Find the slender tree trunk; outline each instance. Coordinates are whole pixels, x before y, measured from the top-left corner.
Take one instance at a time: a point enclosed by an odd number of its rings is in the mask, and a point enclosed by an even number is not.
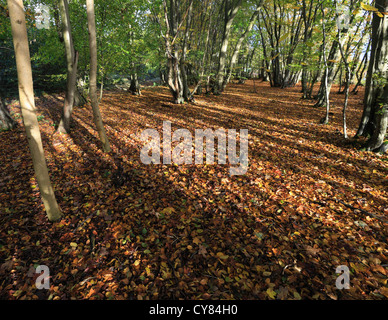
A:
[[[330,91],[328,84],[329,71],[328,64],[325,51],[326,43],[326,35],[325,16],[323,4],[321,4],[322,18],[323,20],[322,25],[323,43],[322,47],[323,53],[323,60],[325,68],[324,78],[323,82],[324,86],[324,101],[326,108],[326,113],[324,118],[322,122],[322,124],[328,124],[329,122],[330,101],[329,97]]]
[[[73,109],[75,96],[77,75],[78,53],[74,50],[69,13],[68,3],[67,0],[60,0],[59,3],[60,12],[62,23],[62,34],[64,41],[66,55],[67,67],[67,85],[62,117],[57,130],[59,132],[66,133],[70,133],[70,126],[71,116]]]
[[[188,83],[187,70],[186,60],[187,52],[187,48],[189,40],[191,23],[192,17],[192,8],[193,2],[191,2],[189,6],[187,20],[185,33],[184,38],[184,42],[182,48],[182,53],[180,63],[180,69],[182,77],[182,86],[183,84],[182,92],[184,100],[187,101],[192,100],[193,95],[191,95]]]
[[[344,92],[345,94],[345,99],[343,109],[343,130],[344,138],[346,139],[348,138],[347,131],[346,113],[348,104],[349,92],[350,83],[351,77],[351,72],[350,68],[349,63],[347,60],[348,57],[346,56],[342,46],[341,43],[339,47],[341,55],[341,56],[344,63],[346,75]],[[340,31],[337,33],[340,34]]]
[[[238,40],[236,45],[232,56],[231,59],[229,67],[229,71],[226,78],[223,83],[222,87],[222,91],[224,90],[227,83],[229,83],[233,70],[234,66],[237,62],[240,50],[243,43],[252,29],[256,20],[256,19],[259,14],[262,7],[262,3],[263,1],[261,0],[257,8],[251,17],[248,25],[245,31],[241,35]]]
[[[372,29],[372,47],[370,63],[367,78],[367,88],[365,93],[364,106],[364,111],[359,128],[358,135],[364,135],[369,134],[370,138],[367,144],[366,149],[370,151],[381,152],[385,152],[388,146],[384,141],[386,135],[388,123],[388,33],[388,19],[386,15],[382,18],[373,12]],[[384,12],[388,12],[388,0],[376,0],[375,7]]]
[[[94,122],[96,126],[102,145],[103,150],[106,152],[110,152],[111,150],[110,146],[104,127],[98,103],[97,90],[97,55],[96,34],[95,21],[94,4],[94,0],[86,0],[87,14],[89,36],[90,58],[90,71],[89,82],[90,80],[89,91],[90,97],[93,113]]]
[[[219,55],[218,72],[217,70],[215,89],[215,93],[218,94],[222,92],[225,74],[226,62],[227,52],[231,33],[231,29],[234,19],[238,12],[241,5],[242,0],[237,0],[231,4],[231,0],[225,0],[225,16],[224,27],[221,45]]]
[[[371,39],[370,39],[365,53],[363,59],[362,59],[359,67],[355,73],[357,80],[357,82],[355,86],[352,91],[352,93],[357,94],[358,92],[357,90],[358,88],[361,84],[364,73],[368,65],[368,54],[371,43]]]
[[[314,107],[321,107],[325,105],[326,98],[327,92],[330,96],[330,92],[334,76],[335,64],[335,63],[330,61],[336,60],[338,56],[338,40],[336,39],[333,43],[328,57],[326,59],[327,67],[324,72],[319,90],[317,97],[317,101]]]
[[[22,116],[31,153],[33,165],[39,188],[47,215],[50,221],[56,221],[60,219],[62,215],[60,209],[56,200],[53,188],[51,184],[44,154],[43,145],[39,128],[34,99],[32,72],[24,10],[23,0],[7,0],[8,4],[16,61],[19,89],[19,96]]]
[[[366,83],[364,99],[364,107],[362,116],[356,136],[365,136],[372,135],[373,131],[374,123],[374,109],[373,111],[375,96],[375,89],[373,85],[373,74],[375,74],[376,62],[378,55],[378,48],[380,39],[376,37],[371,36],[371,50],[368,68],[366,79]],[[379,27],[380,21],[379,17],[374,14],[372,21],[372,36],[374,32],[376,34]]]

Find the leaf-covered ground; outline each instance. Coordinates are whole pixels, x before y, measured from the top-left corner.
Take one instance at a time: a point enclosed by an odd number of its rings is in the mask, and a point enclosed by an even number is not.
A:
[[[341,134],[341,109],[343,98],[333,87],[333,115],[329,125],[319,125],[325,110],[312,108],[314,101],[301,99],[300,87],[284,89],[270,88],[268,84],[251,81],[244,85],[230,85],[222,96],[197,96],[195,104],[173,105],[167,89],[159,87],[145,89],[140,97],[121,92],[106,92],[100,106],[112,148],[109,154],[102,153],[89,106],[75,109],[72,134],[68,135],[55,133],[63,102],[63,95],[45,95],[36,100],[49,170],[64,217],[60,222],[52,224],[47,221],[34,175],[23,125],[13,131],[0,134],[0,299],[323,299],[388,299],[388,257],[387,230],[388,208],[388,157],[359,151],[360,142],[345,142]],[[141,132],[147,128],[157,128],[161,133],[164,120],[172,121],[173,129],[186,128],[192,131],[199,128],[249,129],[249,168],[246,175],[230,177],[228,165],[145,165],[140,162]],[[354,135],[361,115],[363,92],[351,96],[348,114],[349,136]],[[38,264],[50,267],[51,285],[50,290],[37,290],[35,286],[35,268]],[[350,268],[351,290],[336,290],[336,269],[341,264]],[[10,108],[21,125],[19,107],[15,101]]]

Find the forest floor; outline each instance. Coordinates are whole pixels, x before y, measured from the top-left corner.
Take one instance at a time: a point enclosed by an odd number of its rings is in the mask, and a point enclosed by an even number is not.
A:
[[[334,87],[332,95],[332,115],[329,125],[320,125],[319,121],[324,115],[324,109],[311,108],[315,101],[301,99],[300,86],[284,89],[272,88],[266,83],[248,81],[245,85],[231,84],[221,96],[197,96],[194,104],[172,105],[170,92],[162,86],[143,89],[142,96],[133,96],[125,92],[106,92],[100,106],[112,149],[108,154],[102,153],[89,106],[74,109],[71,135],[55,133],[63,104],[63,95],[44,95],[36,100],[47,162],[57,198],[64,215],[62,220],[53,224],[48,221],[41,201],[17,101],[9,106],[20,125],[13,131],[0,134],[0,299],[321,299],[388,299],[388,254],[387,231],[388,209],[388,156],[359,151],[361,143],[352,139],[345,141],[342,136],[342,103],[344,96],[336,93],[338,88]],[[249,129],[249,168],[245,175],[229,176],[229,165],[185,165],[143,164],[140,160],[140,133],[147,128],[154,128],[161,132],[163,121],[172,121],[172,129],[185,128],[191,131],[202,128]],[[354,136],[361,116],[363,91],[351,96],[348,115],[349,137]],[[36,290],[36,265],[47,265],[50,270],[50,290]],[[336,289],[336,267],[346,265],[350,271],[350,290]]]

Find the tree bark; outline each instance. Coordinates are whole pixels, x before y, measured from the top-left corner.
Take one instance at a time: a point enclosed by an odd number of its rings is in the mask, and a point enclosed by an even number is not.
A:
[[[373,13],[372,28],[372,43],[370,63],[368,70],[365,96],[364,99],[364,110],[357,135],[371,136],[366,145],[366,151],[385,152],[387,149],[387,145],[384,141],[386,135],[388,122],[388,19],[386,15],[379,17],[377,13]],[[376,0],[375,7],[384,12],[388,12],[388,0]]]
[[[229,42],[230,37],[231,33],[231,28],[234,20],[240,8],[242,0],[237,0],[234,2],[232,4],[230,0],[225,0],[225,15],[223,35],[219,54],[218,71],[217,71],[215,87],[214,93],[219,94],[222,90],[224,81],[226,64],[226,59]]]
[[[329,122],[330,100],[329,98],[330,90],[328,83],[329,71],[325,50],[326,44],[326,33],[325,18],[325,14],[324,10],[323,3],[321,4],[322,18],[323,19],[322,26],[323,42],[322,46],[323,54],[323,60],[325,68],[324,79],[323,78],[324,92],[324,103],[326,107],[326,112],[325,116],[320,123],[324,124],[328,124]]]
[[[182,53],[180,61],[180,69],[182,77],[182,84],[183,86],[182,91],[183,97],[185,101],[193,100],[193,96],[191,95],[188,83],[187,68],[186,62],[187,54],[187,48],[190,34],[190,30],[192,17],[192,3],[193,5],[192,1],[189,6],[187,20],[185,33],[184,38],[184,42],[182,48]]]
[[[32,158],[33,165],[39,188],[47,215],[50,221],[56,221],[60,219],[62,215],[55,197],[54,191],[50,180],[45,158],[44,153],[43,145],[37,119],[34,98],[32,73],[25,17],[23,2],[22,0],[7,0],[8,5],[12,31],[18,77],[19,95],[22,116]]]
[[[104,127],[99,107],[97,93],[97,55],[96,32],[95,21],[94,4],[94,0],[86,0],[87,15],[89,36],[90,60],[90,74],[89,79],[90,83],[89,88],[89,92],[93,113],[94,122],[96,126],[102,145],[104,152],[110,152],[111,150],[110,146]]]
[[[129,86],[129,91],[134,95],[141,95],[141,90],[140,85],[138,79],[137,73],[136,71],[132,73],[130,77],[131,79],[130,88]]]
[[[175,104],[182,104],[185,100],[183,94],[183,85],[180,65],[181,61],[177,44],[176,42],[180,27],[184,20],[186,15],[180,20],[179,1],[175,0],[170,0],[170,6],[168,7],[166,0],[163,0],[163,10],[166,27],[165,35],[162,30],[162,25],[156,15],[154,17],[160,25],[161,35],[165,42],[165,51],[167,58],[167,64],[166,81],[172,95]],[[190,1],[190,7],[192,2]]]
[[[346,139],[348,138],[347,131],[346,113],[348,104],[349,92],[350,83],[351,77],[351,72],[349,64],[348,60],[347,62],[348,57],[345,55],[344,50],[341,44],[340,43],[339,47],[342,59],[344,63],[346,75],[344,92],[345,94],[345,99],[343,109],[343,130],[344,138]],[[337,33],[340,34],[340,31]]]
[[[238,40],[236,45],[230,62],[229,69],[227,76],[223,83],[222,87],[222,91],[224,91],[225,87],[229,82],[232,75],[234,66],[237,62],[240,50],[243,43],[252,29],[257,18],[261,10],[263,1],[261,0],[257,7],[257,8],[251,17],[248,25],[246,29],[241,35]]]
[[[76,84],[77,76],[78,54],[74,49],[72,36],[71,31],[71,25],[70,21],[68,4],[67,0],[60,0],[59,4],[60,12],[62,23],[62,34],[64,41],[66,55],[67,69],[67,85],[62,117],[57,130],[59,132],[66,133],[70,133],[70,127],[71,115],[73,110],[75,98]]]
[[[326,60],[328,65],[324,72],[319,90],[317,97],[317,101],[314,107],[321,107],[325,105],[325,102],[327,93],[328,93],[330,97],[330,92],[334,76],[335,64],[336,63],[332,62],[332,61],[337,59],[338,57],[339,50],[338,49],[338,40],[336,39],[333,43],[328,57]],[[325,82],[325,78],[327,82],[326,84]]]
[[[12,119],[11,115],[10,115],[5,103],[0,93],[0,131],[5,131],[13,129],[16,125],[16,122]]]

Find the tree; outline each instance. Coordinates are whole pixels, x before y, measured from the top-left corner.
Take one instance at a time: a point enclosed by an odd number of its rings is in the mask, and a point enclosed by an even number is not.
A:
[[[90,80],[89,91],[90,97],[93,113],[93,117],[102,145],[104,152],[110,152],[111,150],[110,146],[104,127],[99,107],[98,99],[97,94],[97,53],[96,32],[95,21],[94,4],[94,0],[86,0],[86,4],[88,25],[89,37],[90,59],[90,71],[89,82]]]
[[[340,52],[342,60],[344,64],[346,72],[345,87],[344,91],[345,93],[345,99],[343,109],[343,130],[344,138],[347,139],[348,137],[347,132],[346,113],[348,102],[349,94],[349,90],[351,78],[351,70],[348,59],[348,55],[345,52],[345,50],[341,42],[342,41],[339,41],[339,47]],[[339,15],[338,14],[338,9],[336,19],[337,19],[338,35],[338,39],[340,40],[341,39],[341,33],[343,27],[346,31],[347,26],[342,26]],[[335,0],[336,10],[337,8],[337,4]]]
[[[306,0],[302,0],[302,14],[304,25],[303,48],[303,54],[302,77],[302,98],[305,99],[310,98],[310,94],[308,88],[308,65],[306,62],[307,58],[307,54],[311,54],[311,50],[312,44],[309,43],[309,41],[312,36],[313,29],[312,26],[316,19],[317,13],[319,7],[316,3],[315,10],[313,10],[314,0],[310,1],[310,4],[307,10]]]
[[[326,42],[326,27],[325,16],[324,3],[323,0],[321,4],[322,20],[322,29],[323,43],[322,47],[323,53],[323,61],[325,69],[324,70],[324,76],[323,80],[324,90],[324,103],[326,107],[326,112],[325,117],[321,120],[322,124],[328,124],[329,120],[330,101],[329,97],[330,89],[328,83],[329,73],[329,69],[327,60],[325,52]]]
[[[1,93],[0,94],[0,131],[4,131],[13,129],[15,127],[16,123],[12,118],[3,100]]]
[[[161,38],[164,40],[164,44],[165,54],[167,58],[166,71],[166,82],[172,94],[173,98],[175,104],[181,104],[188,100],[190,94],[187,85],[187,78],[185,82],[182,78],[182,69],[185,74],[186,71],[182,65],[185,61],[187,50],[188,35],[186,32],[183,48],[183,53],[178,43],[180,41],[179,37],[183,24],[189,13],[191,18],[193,0],[185,1],[170,0],[168,5],[166,0],[162,0],[163,13],[163,17],[165,28],[165,32],[161,21],[158,16],[154,11],[153,18],[159,25]],[[190,25],[190,18],[186,25]]]
[[[67,84],[62,117],[58,127],[58,132],[66,133],[70,133],[70,125],[71,115],[73,110],[76,88],[77,73],[78,59],[78,53],[74,49],[69,13],[68,3],[67,0],[60,0],[59,3],[61,17],[62,23],[62,34],[64,41],[66,55],[67,69]]]
[[[388,144],[384,142],[386,134],[388,122],[388,18],[386,14],[388,11],[388,0],[376,0],[375,5],[375,9],[373,13],[372,26],[372,34],[371,55],[368,70],[366,84],[366,88],[364,100],[364,108],[358,131],[356,136],[368,136],[370,137],[366,145],[366,151],[385,152],[388,148]]]
[[[235,46],[234,51],[231,58],[229,66],[229,71],[226,78],[223,83],[222,87],[222,91],[223,91],[227,83],[229,83],[230,79],[232,75],[233,69],[238,59],[239,54],[243,43],[252,29],[254,25],[262,7],[263,0],[260,0],[255,11],[254,12],[251,17],[248,25],[244,32],[242,33],[237,42]]]
[[[222,35],[222,39],[219,54],[218,69],[217,71],[215,89],[215,93],[220,93],[223,89],[223,88],[227,58],[227,52],[230,38],[231,34],[231,30],[232,24],[241,6],[242,0],[224,0],[224,26]]]
[[[8,5],[16,60],[18,80],[19,96],[23,121],[25,128],[31,154],[35,173],[43,202],[49,221],[56,221],[60,219],[62,215],[60,209],[56,200],[53,188],[51,184],[44,154],[43,146],[37,118],[34,100],[33,83],[29,48],[23,0],[8,0]]]

